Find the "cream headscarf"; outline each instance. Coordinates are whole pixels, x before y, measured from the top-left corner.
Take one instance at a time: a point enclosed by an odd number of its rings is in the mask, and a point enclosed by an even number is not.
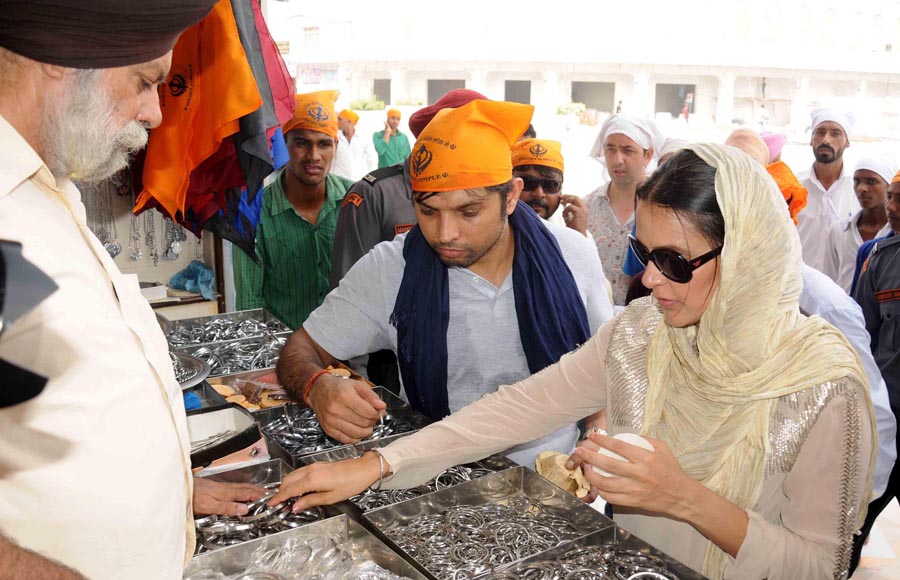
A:
[[[778,398],[825,382],[846,378],[856,385],[871,415],[867,383],[857,355],[842,334],[819,317],[805,317],[799,311],[798,299],[802,288],[800,240],[778,188],[762,167],[736,148],[707,144],[687,146],[716,171],[716,199],[724,217],[725,241],[721,256],[719,284],[698,325],[679,329],[661,323],[650,342],[647,364],[649,383],[644,412],[642,433],[665,440],[688,475],[741,508],[754,509],[761,493],[768,442],[768,427]],[[710,541],[702,572],[713,580],[722,579],[728,556]],[[870,461],[866,490],[870,489],[874,451]],[[872,417],[872,440],[876,442],[875,421]],[[859,517],[861,526],[866,511],[863,504]]]

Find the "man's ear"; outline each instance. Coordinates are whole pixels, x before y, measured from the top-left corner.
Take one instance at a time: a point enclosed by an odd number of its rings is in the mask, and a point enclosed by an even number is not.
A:
[[[524,181],[518,177],[513,177],[511,188],[507,196],[507,200],[506,211],[507,215],[511,215],[515,210],[523,189]]]
[[[40,63],[40,71],[46,76],[55,80],[62,80],[65,78],[68,69],[62,66],[44,63]]]

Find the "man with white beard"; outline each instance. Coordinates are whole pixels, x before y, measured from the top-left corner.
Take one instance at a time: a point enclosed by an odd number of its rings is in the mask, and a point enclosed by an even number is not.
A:
[[[260,497],[262,490],[254,486],[228,486],[192,479],[184,407],[167,352],[167,344],[134,276],[123,276],[86,224],[84,204],[71,179],[96,182],[127,166],[129,156],[147,144],[147,130],[161,123],[157,87],[166,80],[177,36],[212,10],[215,0],[1,0],[0,5],[0,149],[0,238],[21,243],[24,257],[53,279],[58,289],[40,305],[2,329],[0,359],[48,380],[42,394],[0,412],[0,578],[181,579],[183,566],[194,551],[193,513],[246,514],[244,502]],[[2,389],[16,390],[15,377],[3,376]]]

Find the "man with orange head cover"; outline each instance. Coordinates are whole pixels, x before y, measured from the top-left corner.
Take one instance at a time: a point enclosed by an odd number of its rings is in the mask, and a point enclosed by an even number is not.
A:
[[[278,369],[280,381],[293,396],[304,399],[315,411],[326,433],[344,443],[368,437],[385,406],[366,384],[320,373],[329,364],[385,348],[397,352],[405,395],[413,408],[437,420],[504,384],[514,382],[544,368],[575,347],[612,316],[612,308],[603,286],[599,258],[590,243],[575,231],[543,222],[529,207],[519,201],[523,180],[513,177],[510,148],[529,125],[533,107],[514,103],[475,100],[461,107],[440,111],[421,133],[408,159],[417,224],[408,232],[376,246],[351,269],[337,287],[286,344]],[[578,432],[573,424],[540,440],[509,451],[511,458],[530,466],[540,450],[567,450],[574,442]]]

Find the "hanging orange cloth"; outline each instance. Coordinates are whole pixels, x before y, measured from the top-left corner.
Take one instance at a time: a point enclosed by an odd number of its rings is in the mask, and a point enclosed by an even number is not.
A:
[[[191,172],[218,150],[223,140],[239,131],[239,119],[259,108],[262,102],[256,82],[241,43],[230,0],[219,0],[209,15],[196,25],[186,30],[175,45],[168,83],[160,88],[160,104],[163,116],[161,125],[151,131],[143,173],[143,189],[134,208],[136,214],[157,203],[171,216],[184,212]]]

